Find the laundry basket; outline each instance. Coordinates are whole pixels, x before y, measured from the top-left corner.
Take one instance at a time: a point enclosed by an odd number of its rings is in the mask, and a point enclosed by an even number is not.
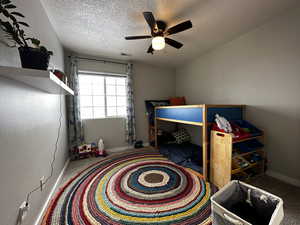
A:
[[[232,181],[211,197],[212,209],[213,225],[279,225],[282,220],[284,215],[283,210],[283,203],[282,199],[269,193],[265,191],[242,182],[238,181]]]

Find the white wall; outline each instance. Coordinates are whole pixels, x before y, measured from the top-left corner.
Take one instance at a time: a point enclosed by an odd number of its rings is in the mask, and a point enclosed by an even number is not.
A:
[[[266,146],[269,162],[268,166],[270,170],[277,172],[289,177],[300,180],[299,166],[300,152],[299,148],[300,132],[300,65],[299,61],[300,57],[300,9],[295,9],[240,37],[203,55],[184,67],[176,70],[176,94],[186,96],[188,103],[235,104],[248,104],[246,118],[265,131],[266,135]]]
[[[135,104],[136,126],[137,139],[142,140],[146,143],[148,143],[148,125],[145,108],[145,100],[162,99],[167,99],[170,97],[175,95],[175,71],[168,69],[161,68],[139,63],[133,63],[134,100]],[[97,141],[101,137],[103,138],[107,149],[122,147],[127,146],[125,139],[125,121],[121,118],[112,118],[108,119],[84,120],[85,138],[87,142]],[[99,68],[94,65],[89,65],[100,72],[101,72]],[[113,68],[108,72],[113,72]]]
[[[42,176],[47,176],[50,172],[50,163],[57,135],[58,125],[60,96],[46,93],[29,87],[23,84],[0,77],[0,147],[1,152],[0,163],[0,178],[1,182],[0,203],[0,223],[4,225],[14,225],[16,221],[20,204],[26,200],[26,194],[34,187],[39,184],[39,181]],[[40,2],[36,0],[15,0],[14,3],[18,6],[18,10],[26,16],[24,20],[31,25],[30,31],[34,34],[34,36],[41,39],[42,43],[55,53],[51,63],[62,70],[64,66],[63,55],[63,50],[60,44]],[[59,141],[58,150],[54,173],[53,177],[42,192],[38,191],[31,196],[29,213],[26,219],[22,225],[31,225],[33,224],[68,156],[67,145],[67,137],[65,113],[65,105],[64,96],[62,96],[62,111],[63,115],[61,136]],[[11,66],[16,67],[21,66],[17,49],[12,49],[0,44],[0,66]]]
[[[146,144],[148,141],[148,122],[146,114],[145,104],[145,100],[154,100],[169,99],[169,97],[175,96],[175,71],[168,69],[161,68],[148,65],[140,63],[134,63],[134,71],[133,69],[134,77],[134,90],[135,98],[136,126],[137,140],[143,140]]]

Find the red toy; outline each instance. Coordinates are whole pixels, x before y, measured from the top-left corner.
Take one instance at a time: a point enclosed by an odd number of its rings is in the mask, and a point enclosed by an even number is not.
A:
[[[251,137],[251,133],[250,132],[246,132],[245,129],[242,128],[233,122],[231,120],[230,124],[232,128],[232,134],[234,135],[233,140],[238,140],[245,139]],[[216,123],[213,123],[212,128],[212,130],[223,132],[225,132],[224,130],[220,129]]]

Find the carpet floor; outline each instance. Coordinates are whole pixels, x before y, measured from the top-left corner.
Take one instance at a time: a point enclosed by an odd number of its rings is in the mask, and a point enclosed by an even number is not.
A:
[[[106,225],[110,224],[117,225],[121,224],[140,225],[152,224],[163,225],[173,224],[188,225],[204,225],[211,224],[210,196],[216,191],[209,183],[204,181],[200,175],[190,170],[177,165],[169,161],[154,150],[148,150],[132,151],[113,155],[104,159],[95,160],[95,164],[88,161],[89,167],[79,172],[73,167],[75,175],[70,180],[65,180],[65,184],[61,187],[49,206],[41,225],[90,225],[99,224]]]
[[[300,225],[300,188],[283,182],[272,177],[267,176],[263,176],[251,182],[251,184],[257,187],[267,191],[273,194],[282,198],[284,203],[283,205],[284,209],[284,218],[281,224],[282,225]]]

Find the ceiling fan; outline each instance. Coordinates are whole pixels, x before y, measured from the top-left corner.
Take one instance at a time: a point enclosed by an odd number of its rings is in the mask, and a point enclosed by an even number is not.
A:
[[[183,45],[183,44],[176,41],[167,37],[167,36],[181,32],[186,30],[192,28],[192,22],[189,20],[167,29],[167,24],[163,21],[159,21],[161,20],[156,21],[152,13],[153,12],[143,12],[144,17],[149,26],[151,30],[151,35],[133,36],[128,36],[124,38],[127,40],[148,39],[152,38],[152,43],[148,49],[147,52],[152,54],[156,50],[161,50],[165,47],[165,43],[177,49],[180,49]]]

